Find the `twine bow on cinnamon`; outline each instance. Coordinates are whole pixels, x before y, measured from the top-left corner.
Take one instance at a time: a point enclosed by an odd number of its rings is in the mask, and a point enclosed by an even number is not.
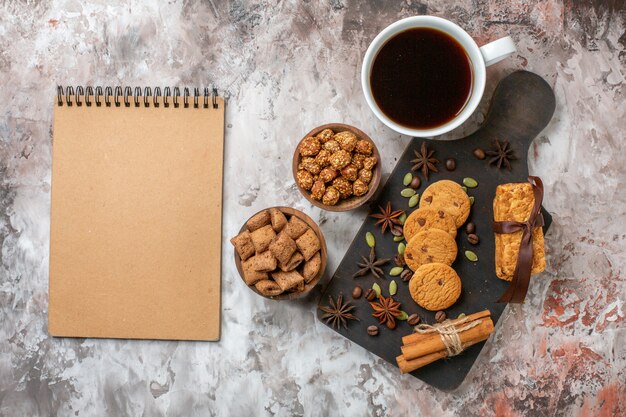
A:
[[[533,229],[544,225],[543,217],[540,212],[543,196],[543,185],[540,177],[529,176],[528,181],[532,187],[534,198],[534,204],[528,219],[524,222],[512,221],[494,221],[493,227],[494,233],[504,234],[508,234],[522,231],[522,236],[520,244],[518,258],[510,286],[498,301],[506,303],[521,303],[524,301],[529,285],[533,261]]]
[[[463,319],[458,319],[453,321],[449,320],[433,325],[422,323],[415,327],[415,331],[421,334],[438,333],[445,348],[448,357],[456,356],[457,355],[464,351],[467,345],[463,344],[459,336],[459,334],[463,332],[479,325],[483,321],[479,319],[472,322],[470,316]],[[469,322],[469,323],[459,327],[456,326]]]

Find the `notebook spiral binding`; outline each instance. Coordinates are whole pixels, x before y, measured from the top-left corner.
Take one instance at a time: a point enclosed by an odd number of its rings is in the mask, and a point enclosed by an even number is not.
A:
[[[134,90],[128,86],[124,87],[118,86],[113,87],[109,86],[103,87],[82,86],[72,87],[57,86],[57,98],[59,106],[66,105],[70,108],[74,104],[79,107],[85,104],[88,108],[94,104],[98,107],[102,106],[111,107],[112,103],[116,107],[120,107],[123,103],[124,107],[138,106],[151,107],[151,100],[154,107],[160,107],[159,97],[163,97],[163,106],[167,108],[171,104],[177,109],[180,105],[179,101],[181,94],[179,87],[164,87],[162,96],[161,87],[155,87],[153,91],[150,87],[135,87]],[[212,86],[211,88],[205,87],[202,96],[199,88],[193,88],[193,107],[198,109],[201,105],[204,109],[209,107],[209,97],[213,109],[218,108],[217,96],[218,92],[216,87]],[[189,108],[191,94],[189,88],[185,87],[182,94],[183,108]],[[200,105],[200,97],[204,98]],[[141,103],[140,97],[143,97],[143,103]]]

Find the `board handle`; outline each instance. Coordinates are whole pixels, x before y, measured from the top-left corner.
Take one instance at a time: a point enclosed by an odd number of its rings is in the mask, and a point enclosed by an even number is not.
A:
[[[155,87],[153,92],[152,87],[135,87],[134,91],[130,86],[123,87],[119,86],[94,87],[90,86],[65,87],[57,85],[57,105],[70,107],[74,106],[78,107],[85,106],[90,107],[95,104],[96,108],[103,106],[128,107],[148,107],[152,106],[159,107],[161,100],[165,108],[170,107],[170,98],[174,108],[180,107],[179,99],[182,98],[184,108],[190,107],[190,100],[191,94],[189,88],[184,86],[182,96],[179,87],[173,87],[174,94],[169,86],[164,88],[163,100],[159,99],[161,95],[161,87]],[[193,89],[193,108],[210,108],[217,109],[219,105],[217,100],[218,92],[216,86],[205,87],[202,95],[197,87]],[[199,102],[202,96],[202,104]]]
[[[548,83],[539,75],[526,71],[516,71],[503,79],[497,86],[492,99],[483,125],[469,137],[498,139],[507,140],[513,143],[522,143],[526,150],[534,138],[548,125],[555,111],[556,103],[554,92]]]

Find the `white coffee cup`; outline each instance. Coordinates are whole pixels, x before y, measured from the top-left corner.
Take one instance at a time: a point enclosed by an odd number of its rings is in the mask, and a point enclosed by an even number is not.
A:
[[[361,79],[362,87],[367,103],[376,116],[385,124],[392,129],[403,134],[418,137],[430,137],[440,135],[453,130],[467,120],[476,109],[483,95],[486,79],[486,67],[502,60],[515,52],[516,48],[512,39],[508,36],[479,47],[470,35],[459,26],[445,19],[433,16],[416,16],[403,19],[392,24],[377,35],[368,48],[364,57],[361,73]],[[464,107],[457,116],[443,125],[427,129],[415,129],[398,124],[383,113],[374,99],[370,83],[370,77],[373,64],[379,51],[386,43],[390,39],[399,33],[413,28],[430,28],[442,31],[454,38],[464,49],[471,63],[472,73],[472,91]]]

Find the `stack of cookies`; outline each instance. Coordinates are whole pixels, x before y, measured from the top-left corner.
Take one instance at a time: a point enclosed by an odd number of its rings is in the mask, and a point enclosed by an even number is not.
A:
[[[404,235],[408,243],[404,253],[406,264],[414,273],[409,285],[410,293],[415,302],[427,310],[436,311],[446,309],[455,303],[461,292],[461,280],[451,266],[457,255],[457,247],[455,239],[458,228],[463,225],[469,216],[471,205],[468,195],[459,184],[449,180],[441,180],[432,184],[423,192],[418,209],[411,213],[404,223]]]
[[[287,217],[279,208],[272,208],[262,211],[254,216],[247,222],[243,231],[230,240],[240,258],[245,282],[250,286],[254,286],[258,292],[267,297],[273,297],[284,293],[304,291],[306,285],[317,276],[322,264],[321,253],[321,243],[315,231],[308,226],[306,222],[295,215]]]

